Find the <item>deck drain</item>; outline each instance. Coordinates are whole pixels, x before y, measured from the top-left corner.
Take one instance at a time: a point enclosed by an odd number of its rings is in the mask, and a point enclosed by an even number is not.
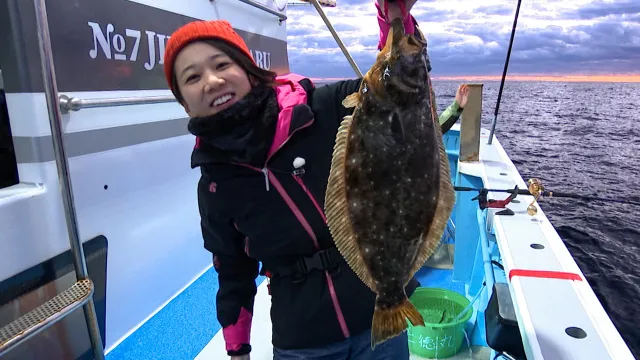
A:
[[[502,172],[501,171],[500,175],[505,176],[507,176],[509,174]]]
[[[545,246],[541,244],[534,243],[530,245],[531,248],[540,250],[545,248]]]
[[[578,327],[569,327],[565,329],[565,332],[570,336],[577,339],[582,339],[587,337],[587,336],[586,332],[582,329]]]

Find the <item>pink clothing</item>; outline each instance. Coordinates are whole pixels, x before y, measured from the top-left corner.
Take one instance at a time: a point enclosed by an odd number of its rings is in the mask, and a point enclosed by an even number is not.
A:
[[[385,45],[390,28],[390,23],[386,21],[386,17],[379,5],[378,2],[375,2],[375,6],[378,12],[377,17],[378,22],[380,31],[380,38],[378,46],[378,50],[381,50]],[[405,27],[405,33],[414,33],[417,22],[413,16],[409,13],[406,13],[404,18],[403,23]],[[397,0],[398,2],[404,0]]]
[[[223,329],[223,334],[226,344],[226,351],[237,351],[241,348],[242,344],[250,344],[250,338],[252,319],[252,314],[242,306],[238,320],[236,324],[228,326]]]

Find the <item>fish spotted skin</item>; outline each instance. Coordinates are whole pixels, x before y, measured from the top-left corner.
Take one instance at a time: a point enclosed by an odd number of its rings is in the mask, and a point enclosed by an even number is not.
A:
[[[424,320],[407,298],[404,288],[415,273],[435,250],[439,243],[454,204],[454,193],[433,98],[433,93],[427,69],[426,43],[411,34],[405,35],[401,21],[393,21],[386,45],[378,55],[375,63],[365,76],[358,92],[348,96],[342,103],[347,107],[355,107],[353,114],[343,120],[337,135],[325,202],[328,224],[337,247],[351,268],[377,295],[372,325],[372,347],[406,330],[406,318],[414,325],[424,325]]]

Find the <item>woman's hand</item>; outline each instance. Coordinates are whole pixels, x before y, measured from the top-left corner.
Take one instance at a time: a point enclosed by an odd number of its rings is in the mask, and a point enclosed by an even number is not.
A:
[[[399,7],[398,2],[403,1],[404,3],[406,13],[405,16],[409,14],[411,9],[417,0],[396,0],[392,2],[388,2],[388,0],[377,0],[380,7],[380,9],[384,9],[384,2],[387,1],[388,7],[388,18],[386,19],[388,23],[391,23],[393,19],[398,18],[402,18],[402,14],[400,6]]]
[[[463,84],[459,86],[459,87],[456,94],[455,99],[459,106],[459,108],[464,108],[467,102],[468,98],[468,91],[469,93],[468,85],[464,84]]]

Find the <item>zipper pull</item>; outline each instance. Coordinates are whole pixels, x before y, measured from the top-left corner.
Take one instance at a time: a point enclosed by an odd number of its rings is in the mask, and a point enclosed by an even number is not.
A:
[[[269,191],[269,185],[268,170],[266,167],[261,169],[265,177],[265,181],[266,191]]]

